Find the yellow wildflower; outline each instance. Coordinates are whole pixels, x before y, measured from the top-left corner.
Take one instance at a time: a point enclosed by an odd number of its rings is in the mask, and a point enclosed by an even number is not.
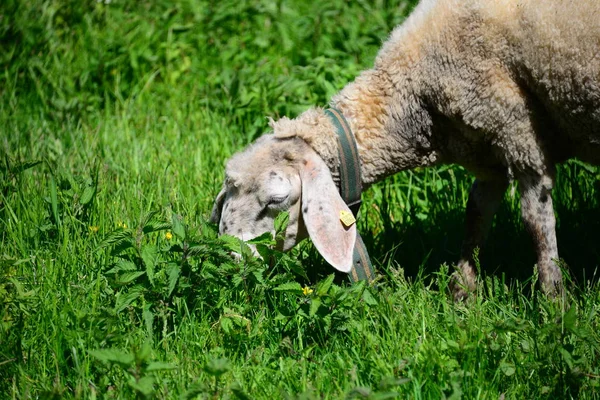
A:
[[[98,232],[99,228],[98,226],[90,226],[89,228],[90,232],[94,233]]]
[[[306,296],[307,296],[312,293],[313,293],[313,289],[312,289],[307,286],[305,286],[302,290],[303,294]]]
[[[165,239],[167,240],[171,240],[173,236],[171,232],[167,231],[165,234]]]

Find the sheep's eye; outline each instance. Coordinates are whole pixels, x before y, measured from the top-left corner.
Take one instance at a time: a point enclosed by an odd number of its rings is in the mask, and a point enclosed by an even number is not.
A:
[[[274,196],[269,199],[269,205],[277,205],[282,203],[286,200],[288,196],[287,195],[283,195],[281,196]]]

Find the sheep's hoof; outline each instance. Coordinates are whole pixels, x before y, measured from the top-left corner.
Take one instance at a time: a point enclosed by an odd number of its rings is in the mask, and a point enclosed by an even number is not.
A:
[[[454,301],[456,303],[464,302],[474,297],[476,293],[476,281],[475,276],[466,275],[457,271],[452,275],[449,287],[451,293]]]
[[[559,301],[564,300],[566,295],[563,284],[562,280],[557,280],[550,282],[542,283],[542,291],[549,299]]]
[[[543,292],[549,299],[560,299],[564,297],[565,293],[563,282],[563,276],[558,264],[558,262],[552,262],[541,267],[536,266],[539,276],[540,285]]]

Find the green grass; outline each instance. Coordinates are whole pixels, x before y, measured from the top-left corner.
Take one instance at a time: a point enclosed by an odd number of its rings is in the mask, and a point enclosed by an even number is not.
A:
[[[537,291],[533,251],[519,218],[518,193],[508,192],[482,257],[480,292],[469,304],[453,304],[446,287],[460,248],[464,211],[471,177],[461,168],[445,167],[401,173],[366,191],[359,226],[381,277],[374,288],[335,277],[308,242],[286,255],[269,249],[269,237],[258,241],[270,264],[248,257],[240,264],[231,261],[228,250],[248,251],[241,242],[218,238],[207,218],[221,183],[225,159],[268,129],[267,117],[294,116],[311,105],[326,105],[330,97],[371,63],[383,40],[413,6],[401,0],[359,2],[158,0],[148,2],[53,0],[4,0],[0,5],[0,343],[0,398],[486,398],[600,398],[600,290],[595,272],[600,259],[600,169],[572,162],[560,169],[555,195],[559,242],[567,274],[568,302],[549,301]]]

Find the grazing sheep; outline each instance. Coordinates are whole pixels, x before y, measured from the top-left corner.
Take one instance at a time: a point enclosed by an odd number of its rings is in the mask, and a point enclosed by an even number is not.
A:
[[[460,164],[476,176],[467,205],[467,236],[453,281],[453,293],[458,300],[476,287],[472,257],[473,250],[481,245],[510,180],[517,179],[521,193],[522,218],[535,243],[542,289],[551,296],[562,292],[562,273],[554,261],[558,256],[551,192],[557,163],[576,156],[587,163],[600,164],[600,2],[592,0],[549,0],[541,2],[510,0],[425,0],[420,3],[408,19],[393,32],[378,54],[373,68],[364,72],[332,99],[331,106],[341,111],[349,123],[358,145],[363,185],[367,186],[399,171],[444,163]],[[290,220],[282,247],[287,250],[308,234],[326,260],[339,270],[349,271],[356,232],[354,226],[347,230],[338,220],[339,210],[348,210],[338,193],[339,163],[335,128],[322,109],[313,107],[293,120],[285,118],[271,124],[274,132],[264,136],[228,161],[225,182],[213,209],[212,219],[219,222],[219,231],[247,239],[272,229],[274,216],[282,210],[289,210]]]

